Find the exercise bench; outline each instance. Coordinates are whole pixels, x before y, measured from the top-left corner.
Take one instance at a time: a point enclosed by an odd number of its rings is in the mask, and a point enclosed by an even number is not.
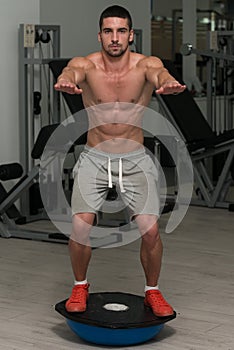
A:
[[[165,115],[172,123],[180,133],[187,146],[193,164],[196,189],[195,189],[196,197],[192,199],[192,204],[210,207],[214,207],[227,208],[232,211],[234,210],[234,202],[228,201],[226,198],[234,179],[234,129],[226,131],[220,134],[216,134],[212,129],[199,108],[191,93],[187,89],[179,95],[157,95],[159,104]],[[208,159],[213,161],[217,155],[222,155],[224,160],[217,180],[213,179],[212,172],[206,164]],[[164,65],[172,75],[182,84],[184,83],[171,60],[163,60]]]

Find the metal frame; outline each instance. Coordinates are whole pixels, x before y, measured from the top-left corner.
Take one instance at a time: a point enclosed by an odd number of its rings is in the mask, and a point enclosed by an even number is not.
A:
[[[225,200],[227,195],[228,190],[232,181],[230,174],[230,168],[234,160],[234,140],[229,140],[218,145],[211,149],[202,148],[194,152],[190,152],[190,155],[193,165],[195,181],[199,188],[200,193],[196,194],[201,198],[192,198],[191,204],[195,205],[206,206],[211,208],[216,207],[222,208],[226,208],[230,209],[234,202],[227,201]],[[204,161],[218,154],[225,153],[223,152],[228,152],[228,155],[226,159],[225,164],[222,170],[216,185],[214,185],[208,170],[204,165]],[[186,140],[180,130],[166,104],[163,100],[159,94],[158,98],[160,105],[160,107],[165,115],[172,123],[178,131],[182,138],[186,144]]]
[[[175,61],[176,47],[177,24],[178,18],[183,17],[183,9],[173,9],[172,12],[172,33],[171,52],[172,52],[171,57],[172,61]],[[207,26],[207,30],[212,30],[212,27],[218,27],[218,21],[224,19],[222,15],[216,11],[208,9],[203,9],[205,10],[196,9],[197,15],[202,14],[207,14],[209,17],[210,21],[211,22],[206,25]],[[232,24],[232,20],[227,17],[225,20],[228,26],[229,22],[230,22],[230,26]]]
[[[215,102],[216,92],[216,86],[213,85],[216,81],[216,74],[215,70],[217,63],[217,59],[220,62],[227,62],[232,64],[231,68],[234,68],[234,57],[233,52],[227,53],[221,51],[218,46],[218,41],[222,38],[228,38],[233,41],[233,51],[234,49],[234,31],[218,31],[214,32],[208,32],[207,36],[207,40],[208,44],[211,41],[210,37],[216,38],[217,44],[213,43],[216,49],[207,49],[205,50],[194,48],[189,43],[181,45],[181,55],[188,55],[192,54],[199,55],[207,59],[206,70],[207,68],[207,88],[206,92],[207,102],[207,119],[209,123],[212,127],[214,131],[220,132],[220,130],[216,130],[216,106]],[[229,129],[233,128],[232,122],[229,117],[226,123]],[[229,104],[229,108],[225,108],[225,111],[230,113],[230,103]],[[231,97],[225,95],[225,98],[228,98],[230,102]],[[226,121],[226,116],[224,116]]]
[[[143,48],[142,45],[142,36],[143,32],[142,29],[134,29],[134,40],[132,46],[136,47],[134,48],[136,49],[132,51],[139,53],[142,53]]]
[[[18,185],[12,193],[10,192],[8,196],[0,204],[0,237],[7,238],[20,238],[57,243],[67,243],[68,239],[65,234],[58,232],[47,232],[40,230],[31,230],[27,227],[27,223],[24,225],[20,225],[15,223],[14,219],[8,217],[6,212],[17,199],[21,198],[22,194],[28,189],[35,179],[38,179],[39,173],[41,170],[39,166],[35,166],[25,178],[23,181],[20,180]],[[110,245],[115,244],[121,241],[121,234],[117,232],[104,237],[99,238],[91,237],[92,246],[97,248]],[[49,220],[45,212],[41,219],[42,220]],[[63,221],[63,217],[61,215],[57,217],[59,221]]]
[[[34,164],[30,154],[35,140],[34,135],[35,132],[34,127],[33,95],[38,77],[36,71],[40,65],[48,64],[49,61],[54,58],[60,57],[60,26],[56,25],[35,25],[34,28],[35,32],[49,32],[52,37],[53,43],[53,49],[51,57],[42,58],[37,53],[37,44],[29,46],[25,45],[25,28],[26,24],[20,24],[19,29],[19,133],[20,137],[19,152],[20,150],[19,160],[26,174],[33,168]],[[52,101],[53,107],[53,118],[55,123],[60,121],[60,109],[58,103],[59,99],[58,92],[53,91]],[[20,204],[23,215],[30,217],[29,198],[29,194],[25,190],[20,199]]]

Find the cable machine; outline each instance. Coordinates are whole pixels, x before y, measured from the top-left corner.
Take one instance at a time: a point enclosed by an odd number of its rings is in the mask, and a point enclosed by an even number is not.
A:
[[[19,119],[20,149],[20,162],[26,174],[33,168],[35,161],[32,159],[31,154],[36,137],[43,126],[61,122],[60,107],[60,98],[57,92],[53,88],[53,77],[48,65],[52,59],[60,57],[60,26],[56,25],[42,25],[20,24],[19,31]],[[28,217],[30,216],[30,192],[26,191],[21,195],[20,205],[22,214]],[[36,189],[36,184],[32,189]]]
[[[207,36],[208,48],[207,50],[194,48],[188,43],[182,45],[181,50],[181,55],[186,55],[195,54],[202,57],[206,63],[206,87],[207,109],[207,119],[213,130],[218,133],[218,134],[234,128],[233,119],[233,111],[234,89],[233,79],[234,73],[234,31],[210,31]],[[222,105],[220,104],[221,100],[224,101]]]

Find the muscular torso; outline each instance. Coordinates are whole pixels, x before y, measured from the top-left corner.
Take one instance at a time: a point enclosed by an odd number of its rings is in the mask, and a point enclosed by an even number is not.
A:
[[[89,146],[98,148],[111,153],[122,153],[129,152],[138,148],[142,147],[143,139],[143,134],[141,125],[144,107],[148,105],[152,95],[153,85],[146,80],[145,71],[145,67],[143,61],[145,56],[133,53],[130,53],[129,65],[122,70],[116,70],[108,72],[105,68],[101,53],[96,53],[87,57],[88,62],[85,80],[79,85],[83,90],[82,98],[89,115],[89,129],[87,142]]]

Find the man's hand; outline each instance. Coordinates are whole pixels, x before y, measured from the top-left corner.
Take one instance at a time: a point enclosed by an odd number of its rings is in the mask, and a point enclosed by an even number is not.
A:
[[[182,92],[186,89],[186,87],[185,85],[181,85],[178,81],[174,80],[175,81],[168,81],[162,84],[160,88],[154,91],[158,94],[178,94]]]
[[[80,94],[84,91],[82,89],[78,88],[75,84],[65,80],[59,80],[54,86],[55,90],[63,92],[70,94]]]

